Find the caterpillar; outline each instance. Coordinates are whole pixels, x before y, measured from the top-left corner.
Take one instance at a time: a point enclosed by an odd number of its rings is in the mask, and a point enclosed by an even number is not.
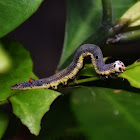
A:
[[[103,59],[103,55],[101,49],[97,46],[93,44],[84,44],[77,49],[72,62],[66,68],[59,72],[47,78],[39,79],[34,79],[30,78],[29,81],[22,82],[18,83],[11,87],[12,90],[25,90],[47,88],[45,89],[51,88],[56,90],[59,84],[61,84],[66,85],[68,80],[70,79],[74,79],[81,68],[82,70],[84,63],[84,59],[88,56],[90,56],[91,60],[91,64],[92,63],[97,74],[101,75],[105,75],[107,76],[114,73],[118,73],[122,72],[126,70],[124,63],[118,60],[114,62],[109,64],[105,64]]]

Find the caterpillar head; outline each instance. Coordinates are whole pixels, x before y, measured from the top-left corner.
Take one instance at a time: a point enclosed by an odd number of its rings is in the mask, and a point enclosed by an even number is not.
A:
[[[115,72],[122,72],[126,70],[126,68],[123,62],[122,62],[118,60],[114,62],[114,68]]]

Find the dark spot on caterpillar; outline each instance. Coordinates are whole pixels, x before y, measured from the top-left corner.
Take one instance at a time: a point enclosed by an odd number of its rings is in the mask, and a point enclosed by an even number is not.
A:
[[[122,71],[121,67],[119,67],[119,70]]]
[[[107,64],[107,65],[104,63],[102,53],[99,47],[95,45],[91,44],[84,44],[77,49],[74,57],[73,60],[68,67],[67,67],[61,71],[54,75],[44,79],[37,80],[30,77],[29,81],[24,82],[24,85],[22,82],[18,84],[18,87],[14,88],[13,86],[12,89],[16,89],[23,90],[30,89],[30,88],[34,89],[38,87],[39,88],[48,88],[57,89],[57,88],[60,83],[65,84],[67,84],[67,81],[71,79],[74,79],[77,73],[82,68],[83,68],[86,61],[84,60],[88,57],[90,61],[89,60],[90,64],[92,61],[92,64],[95,68],[95,70],[99,75],[106,76],[106,78],[111,74],[115,74],[113,73],[117,71],[118,73],[123,71],[124,69],[125,71],[125,67],[122,62],[118,60],[113,63]],[[66,79],[66,83],[65,81]]]

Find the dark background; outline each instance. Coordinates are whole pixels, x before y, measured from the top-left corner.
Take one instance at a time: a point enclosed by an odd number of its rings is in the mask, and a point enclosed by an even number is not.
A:
[[[55,0],[45,0],[35,14],[33,15],[26,21],[16,29],[10,33],[7,37],[20,41],[30,52],[33,60],[34,65],[33,69],[35,74],[40,78],[45,77],[47,77],[53,74],[56,69],[59,62],[60,57],[63,44],[65,28],[65,21],[66,13],[65,4],[65,0],[59,0],[61,1]]]

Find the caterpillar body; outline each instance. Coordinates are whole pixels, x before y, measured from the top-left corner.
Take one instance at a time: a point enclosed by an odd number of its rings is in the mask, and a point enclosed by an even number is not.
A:
[[[109,75],[113,73],[118,73],[122,72],[126,70],[124,63],[118,60],[114,62],[109,64],[105,64],[103,59],[103,55],[101,49],[97,46],[93,44],[84,44],[77,49],[74,57],[73,60],[70,65],[69,65],[64,69],[56,74],[47,78],[39,79],[32,79],[31,77],[29,81],[27,81],[18,83],[11,87],[11,89],[16,90],[20,90],[39,89],[44,88],[49,89],[47,88],[57,89],[57,86],[62,83],[62,84],[66,85],[68,80],[71,79],[75,78],[75,77],[79,71],[79,70],[83,68],[84,62],[85,57],[90,56],[91,60],[92,63],[97,74],[102,75]]]

